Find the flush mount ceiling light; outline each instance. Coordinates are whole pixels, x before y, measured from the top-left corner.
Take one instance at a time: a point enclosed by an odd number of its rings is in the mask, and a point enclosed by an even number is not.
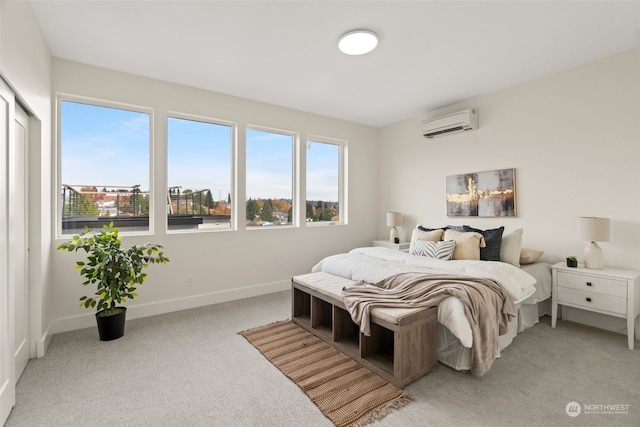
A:
[[[362,55],[371,52],[378,45],[378,36],[374,32],[367,30],[353,30],[344,34],[339,38],[338,45],[339,49],[344,53],[350,55]]]

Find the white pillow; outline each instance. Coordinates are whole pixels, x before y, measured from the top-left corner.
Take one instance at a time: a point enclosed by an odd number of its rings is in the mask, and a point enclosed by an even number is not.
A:
[[[523,228],[516,230],[509,234],[503,235],[500,253],[500,260],[520,268],[520,256],[522,245]]]
[[[449,260],[452,258],[456,243],[454,240],[442,241],[426,241],[417,239],[410,247],[410,254],[445,260]]]

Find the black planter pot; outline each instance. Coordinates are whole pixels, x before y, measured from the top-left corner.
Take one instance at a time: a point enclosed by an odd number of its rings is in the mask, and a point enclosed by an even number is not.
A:
[[[122,310],[120,313],[109,316],[103,316],[99,315],[105,310],[100,311],[95,314],[98,328],[99,336],[101,341],[108,341],[118,339],[124,335],[126,314],[126,307],[115,307]]]

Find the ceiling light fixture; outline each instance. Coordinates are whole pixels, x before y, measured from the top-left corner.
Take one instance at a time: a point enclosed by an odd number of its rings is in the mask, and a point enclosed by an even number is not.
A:
[[[344,34],[339,38],[338,45],[339,49],[344,53],[350,55],[360,55],[368,53],[375,49],[378,43],[378,37],[376,33],[368,30],[353,30]]]

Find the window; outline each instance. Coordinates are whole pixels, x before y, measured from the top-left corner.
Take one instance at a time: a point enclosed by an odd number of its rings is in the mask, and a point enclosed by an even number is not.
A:
[[[274,227],[294,224],[293,217],[294,144],[295,138],[294,134],[278,133],[264,130],[246,129],[246,224],[247,228],[262,227]]]
[[[341,141],[332,142],[317,140],[308,140],[306,146],[306,223],[344,223],[343,212],[343,163],[343,155],[345,143]]]
[[[168,230],[189,229],[232,229],[232,166],[232,152],[234,129],[232,125],[193,120],[173,117],[168,117],[168,179],[167,198]]]
[[[74,234],[88,226],[92,228],[101,228],[103,224],[111,222],[125,231],[149,231],[150,196],[149,192],[150,172],[150,155],[151,115],[147,112],[62,100],[60,104],[60,154],[59,161],[61,221],[60,228],[63,234]]]

